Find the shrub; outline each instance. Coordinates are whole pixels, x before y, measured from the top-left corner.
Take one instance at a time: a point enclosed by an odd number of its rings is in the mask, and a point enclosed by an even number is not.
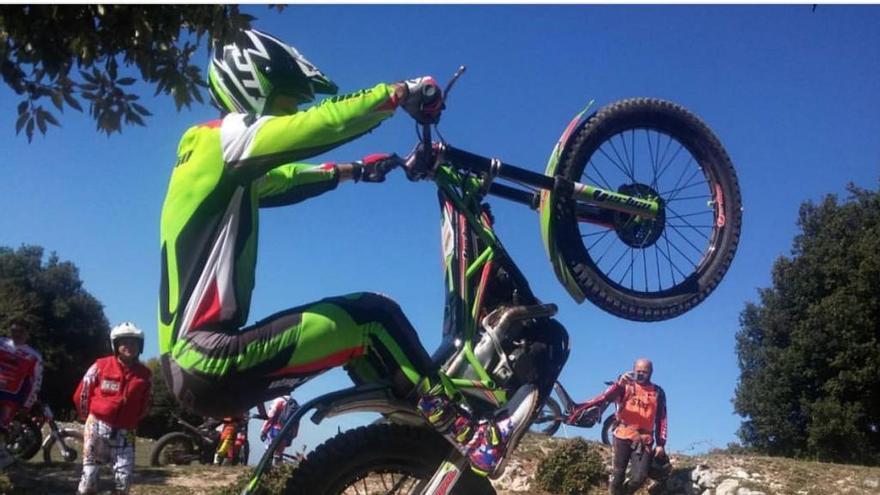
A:
[[[576,438],[562,444],[541,461],[537,469],[536,480],[542,489],[557,495],[569,495],[586,494],[597,490],[607,479],[607,474],[601,457],[598,452],[592,449],[586,441],[580,438]]]
[[[262,477],[257,493],[260,495],[282,495],[285,491],[287,480],[291,475],[296,466],[293,464],[285,464],[278,466],[273,466],[270,471]],[[234,483],[215,492],[211,495],[236,495],[240,494],[249,481],[253,473],[253,469],[248,469],[239,476]]]

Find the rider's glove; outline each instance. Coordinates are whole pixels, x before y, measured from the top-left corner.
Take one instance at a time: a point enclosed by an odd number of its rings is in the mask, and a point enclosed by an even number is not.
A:
[[[402,84],[406,89],[406,95],[402,97],[400,104],[408,114],[412,116],[416,121],[422,124],[433,124],[438,122],[442,111],[445,107],[442,95],[442,90],[432,77],[427,76],[417,78],[404,81]]]
[[[372,183],[383,182],[388,172],[402,164],[403,160],[395,154],[379,153],[366,156],[362,160],[352,163],[352,179],[356,182],[362,181]]]
[[[266,441],[268,437],[267,432],[261,432],[260,437],[259,437],[262,442],[264,442]]]

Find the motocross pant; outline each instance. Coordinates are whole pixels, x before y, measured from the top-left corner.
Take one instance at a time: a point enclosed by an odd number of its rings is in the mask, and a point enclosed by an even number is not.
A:
[[[653,456],[653,450],[650,445],[646,445],[640,441],[624,439],[613,436],[612,445],[613,456],[612,461],[612,470],[609,480],[609,495],[634,494],[647,479]],[[629,479],[624,482],[627,466],[632,463]]]
[[[78,494],[97,493],[98,476],[100,464],[113,460],[114,479],[116,492],[128,494],[131,484],[134,465],[135,446],[134,430],[114,429],[108,424],[89,414],[84,427],[83,462],[83,472],[78,488]]]
[[[416,331],[395,302],[386,296],[373,293],[357,293],[345,296],[328,298],[277,313],[244,329],[206,325],[189,331],[181,338],[186,342],[174,346],[175,350],[160,357],[166,382],[183,406],[199,414],[216,417],[239,414],[258,404],[287,393],[311,378],[336,366],[344,366],[356,384],[385,379],[390,381],[396,394],[401,398],[408,397],[425,376],[436,376],[436,368],[418,338]]]

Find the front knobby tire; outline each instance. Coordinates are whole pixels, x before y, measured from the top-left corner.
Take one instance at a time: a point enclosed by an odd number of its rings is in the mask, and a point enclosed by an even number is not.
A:
[[[558,173],[567,179],[638,197],[655,199],[661,204],[661,213],[654,220],[646,220],[626,214],[586,209],[572,198],[560,196],[552,207],[560,256],[587,299],[612,314],[635,321],[660,321],[680,315],[694,307],[715,289],[729,268],[739,242],[741,227],[741,197],[736,175],[730,159],[716,136],[698,117],[679,105],[658,99],[637,98],[615,102],[597,111],[576,131],[562,151]]]
[[[58,443],[54,437],[50,437],[43,450],[43,460],[47,463],[59,462],[66,463],[73,463],[82,460],[84,437],[82,431],[70,429],[63,429],[58,432],[68,449],[66,450]]]
[[[189,465],[200,459],[200,454],[190,436],[181,432],[171,432],[161,437],[153,446],[150,453],[150,466],[157,467],[172,465]]]
[[[397,494],[419,493],[414,488],[423,486],[451,451],[449,443],[433,430],[394,424],[372,424],[339,434],[318,447],[295,469],[286,486],[285,495],[337,495],[345,493]],[[487,479],[477,476],[468,469],[462,475],[452,493],[459,495],[492,495],[496,493]]]

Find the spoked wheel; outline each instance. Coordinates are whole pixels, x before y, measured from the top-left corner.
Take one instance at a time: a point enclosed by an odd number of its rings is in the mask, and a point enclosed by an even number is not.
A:
[[[201,454],[195,446],[191,438],[183,432],[173,432],[163,436],[154,444],[150,454],[150,465],[155,467],[173,465],[188,465],[201,460]]]
[[[741,200],[736,175],[728,155],[715,135],[698,117],[676,104],[654,99],[630,99],[617,102],[599,110],[578,129],[562,151],[558,173],[567,179],[636,197],[656,200],[660,206],[658,216],[650,219],[591,206],[560,194],[552,206],[560,255],[586,298],[612,314],[637,321],[658,321],[678,316],[700,302],[718,285],[731,263],[739,241],[741,226]]]
[[[601,434],[601,439],[603,444],[611,446],[611,439],[613,435],[613,432],[617,425],[616,414],[611,414],[613,415],[608,416],[603,423]]]
[[[392,424],[373,424],[345,432],[332,438],[320,446],[303,461],[299,465],[288,480],[285,494],[290,495],[319,495],[364,494],[374,495],[419,494],[450,451],[450,445],[436,433],[428,429]],[[461,495],[490,495],[496,493],[487,479],[479,477],[468,470],[463,472],[460,480],[451,493]]]
[[[538,411],[532,422],[530,429],[531,433],[548,436],[552,436],[559,428],[563,420],[561,408],[557,401],[551,397],[548,397],[543,405]]]
[[[56,462],[73,463],[82,460],[83,444],[83,432],[77,430],[67,429],[63,429],[59,431],[59,435],[63,442],[63,445],[53,437],[50,438],[43,450],[43,457],[45,463]]]

